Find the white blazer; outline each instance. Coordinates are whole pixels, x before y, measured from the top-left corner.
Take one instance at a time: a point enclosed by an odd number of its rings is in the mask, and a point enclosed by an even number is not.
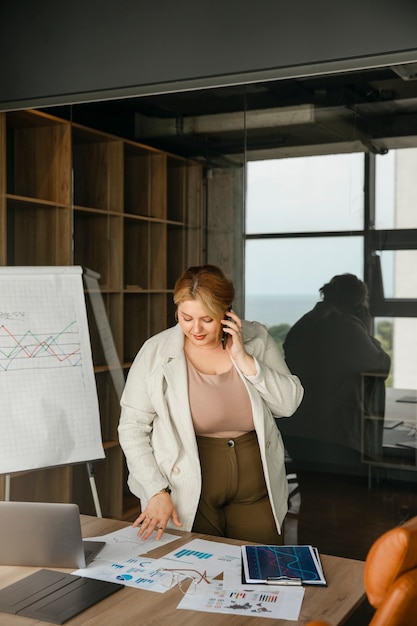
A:
[[[195,434],[189,405],[186,361],[184,351],[184,335],[181,326],[177,325],[152,337],[144,343],[132,364],[121,400],[121,415],[118,429],[120,444],[125,454],[129,473],[128,484],[130,489],[141,501],[142,511],[153,495],[168,485],[173,489],[171,495],[184,531],[190,531],[197,511],[201,489],[201,471]],[[267,488],[278,531],[281,532],[282,523],[287,511],[288,487],[284,463],[284,449],[281,437],[273,416],[279,417],[292,416],[303,398],[303,389],[298,378],[291,374],[275,342],[262,324],[243,321],[243,333],[245,348],[255,359],[257,373],[253,376],[246,376],[235,366],[247,388],[251,401],[254,424],[259,444]]]

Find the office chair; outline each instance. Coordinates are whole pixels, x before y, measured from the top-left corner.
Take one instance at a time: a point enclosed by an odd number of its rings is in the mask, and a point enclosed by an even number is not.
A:
[[[364,573],[364,584],[369,603],[376,609],[369,626],[417,626],[417,515],[402,525],[389,530],[376,540],[370,549],[366,558]],[[322,620],[310,621],[306,626],[331,626]]]

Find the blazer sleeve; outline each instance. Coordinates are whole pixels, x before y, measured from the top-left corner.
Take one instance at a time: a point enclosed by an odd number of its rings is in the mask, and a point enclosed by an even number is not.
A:
[[[255,388],[274,416],[279,417],[289,417],[295,412],[302,400],[304,391],[299,378],[291,373],[276,343],[263,325],[251,321],[250,328],[252,332],[245,346],[248,352],[254,357],[256,366],[256,374],[252,376],[243,375],[247,382]]]
[[[125,455],[130,477],[134,479],[129,484],[135,494],[141,499],[147,500],[158,491],[167,486],[167,479],[162,474],[155,458],[151,443],[153,424],[156,414],[149,392],[149,383],[151,379],[149,351],[148,345],[144,344],[134,361],[129,372],[121,400],[121,412],[118,430],[120,444]]]

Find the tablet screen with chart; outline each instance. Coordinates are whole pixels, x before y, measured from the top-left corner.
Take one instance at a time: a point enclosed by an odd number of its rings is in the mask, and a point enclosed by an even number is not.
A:
[[[0,442],[0,474],[93,460],[104,457],[101,439],[99,412],[82,280],[82,269],[78,267],[0,267],[1,304],[0,309],[0,424],[2,435]]]

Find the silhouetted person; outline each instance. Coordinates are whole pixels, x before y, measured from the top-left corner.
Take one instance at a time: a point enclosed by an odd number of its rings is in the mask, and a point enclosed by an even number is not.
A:
[[[305,389],[304,399],[291,420],[279,420],[279,428],[282,433],[286,447],[297,468],[333,469],[340,472],[361,473],[361,419],[362,407],[361,374],[365,372],[380,372],[381,376],[375,379],[373,385],[366,388],[365,404],[375,404],[370,410],[383,415],[385,400],[385,380],[390,370],[390,359],[379,343],[370,333],[370,319],[367,286],[353,274],[336,275],[319,290],[323,300],[290,328],[284,343],[285,358],[291,372],[299,377]]]

